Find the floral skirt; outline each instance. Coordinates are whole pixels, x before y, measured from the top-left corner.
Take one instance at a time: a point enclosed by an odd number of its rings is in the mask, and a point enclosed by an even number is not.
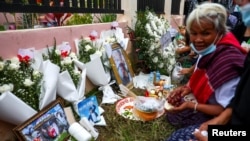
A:
[[[190,109],[186,109],[181,112],[177,113],[167,113],[167,119],[169,123],[179,128],[180,128],[192,125],[200,124],[212,118],[213,117],[200,112],[195,112],[194,114],[194,111]]]
[[[181,128],[177,130],[170,135],[171,136],[167,138],[166,141],[189,141],[190,139],[194,140],[195,138],[195,137],[192,133],[196,130],[194,129],[199,129],[200,125],[201,124],[194,124],[196,125],[192,125],[182,128]]]

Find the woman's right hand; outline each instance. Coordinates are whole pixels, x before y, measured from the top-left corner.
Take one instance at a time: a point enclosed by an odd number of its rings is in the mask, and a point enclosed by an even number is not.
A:
[[[183,68],[178,72],[183,75],[191,74],[192,72],[192,68]]]

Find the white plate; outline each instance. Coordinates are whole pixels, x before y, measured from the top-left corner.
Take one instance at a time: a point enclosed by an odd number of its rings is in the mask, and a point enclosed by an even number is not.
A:
[[[166,110],[171,110],[174,106],[170,104],[166,101],[165,100],[164,107]]]

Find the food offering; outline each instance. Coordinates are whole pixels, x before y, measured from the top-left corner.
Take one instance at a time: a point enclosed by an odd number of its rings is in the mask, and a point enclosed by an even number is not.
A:
[[[134,106],[133,111],[135,116],[139,118],[141,120],[145,121],[149,121],[155,119],[158,115],[159,112],[164,111],[163,106],[164,101],[157,99],[153,97],[151,97],[137,96],[134,102]]]
[[[163,107],[159,109],[143,109],[141,108],[139,103],[136,102],[137,98],[142,99],[140,98],[144,96],[138,96],[136,97],[127,97],[118,101],[116,104],[116,112],[120,115],[127,119],[134,120],[140,120],[145,121],[152,120],[161,116],[165,113],[165,111]],[[138,112],[140,112],[141,110],[141,114],[140,115],[145,113],[146,115],[145,117],[148,119],[142,118],[139,115],[138,117]],[[155,98],[149,97],[147,97],[151,99],[151,98],[156,100]],[[151,117],[148,118],[146,117],[147,115]],[[139,108],[135,108],[135,106],[137,107]],[[141,106],[143,106],[142,104]],[[146,108],[145,106],[144,108]],[[137,109],[139,110],[136,110]]]
[[[125,118],[132,120],[140,120],[134,116],[133,113],[134,102],[135,98],[133,97],[126,97],[128,98],[121,99],[121,100],[117,102],[116,107],[116,111],[117,113]]]
[[[164,104],[164,108],[167,110],[171,110],[172,108],[180,106],[183,102],[187,101],[191,101],[192,102],[197,103],[197,101],[193,94],[191,93],[183,97],[182,98],[181,93],[177,93],[173,98],[170,98],[168,97]]]
[[[146,86],[145,87],[145,96],[148,97],[154,97],[158,99],[165,99],[167,96],[170,90],[171,91],[173,87],[174,86],[170,84],[170,80],[169,80],[165,77],[160,74],[158,70],[157,72],[151,72],[149,75],[148,82]]]

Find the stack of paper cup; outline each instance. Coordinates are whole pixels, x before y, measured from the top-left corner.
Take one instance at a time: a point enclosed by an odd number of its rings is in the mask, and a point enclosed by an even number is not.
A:
[[[82,127],[79,123],[75,122],[76,123],[71,124],[68,130],[71,135],[76,139],[79,141],[87,141],[91,140],[92,137],[90,133]]]

